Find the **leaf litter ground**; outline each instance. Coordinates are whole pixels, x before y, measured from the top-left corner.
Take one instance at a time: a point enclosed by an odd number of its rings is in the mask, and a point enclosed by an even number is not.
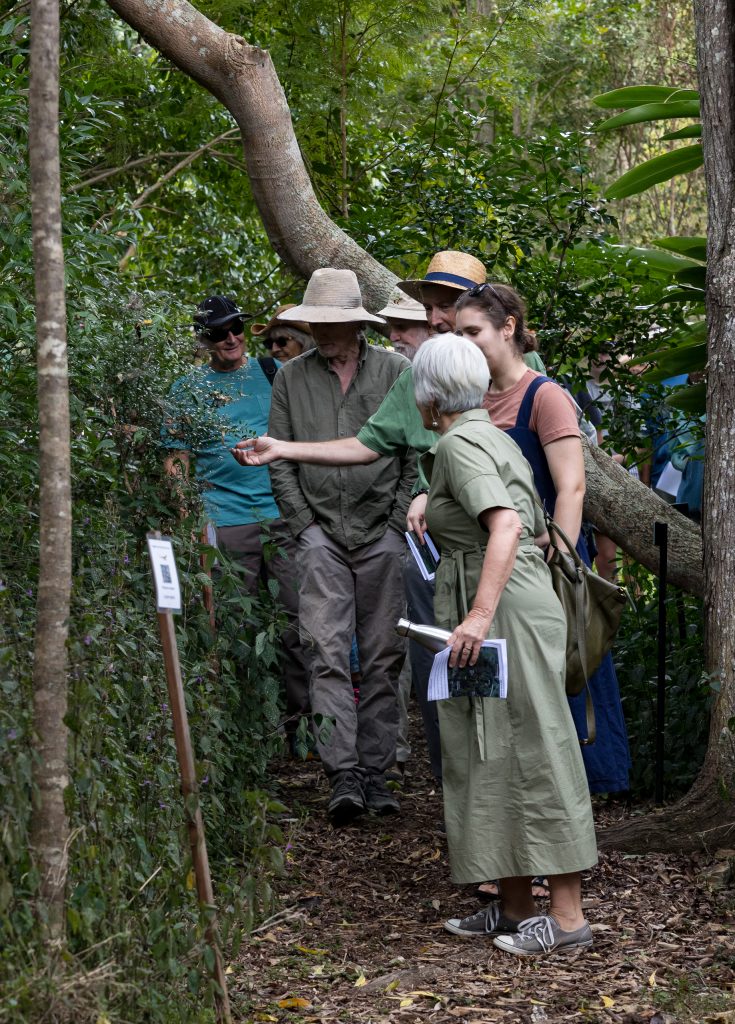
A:
[[[326,820],[327,783],[318,762],[285,761],[277,766],[272,788],[290,811],[282,823],[287,840],[287,871],[278,884],[280,911],[257,930],[228,972],[236,1021],[353,1022],[360,1024],[415,1024],[466,1021],[470,1024],[537,1024],[541,1022],[584,1021],[637,1024],[735,1024],[735,938],[731,925],[733,890],[712,890],[703,876],[713,859],[654,854],[632,857],[617,853],[601,854],[599,865],[584,878],[585,912],[595,933],[594,949],[563,956],[521,961],[495,949],[489,940],[462,940],[443,931],[442,920],[474,911],[479,906],[472,889],[451,884],[440,795],[432,784],[420,735],[413,730],[414,752],[401,794],[402,814],[394,817],[367,817],[347,828],[333,829]],[[601,803],[595,808],[598,827],[630,813],[623,807]]]

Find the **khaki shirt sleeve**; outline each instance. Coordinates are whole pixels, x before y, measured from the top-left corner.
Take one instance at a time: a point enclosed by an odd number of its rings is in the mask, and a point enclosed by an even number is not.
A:
[[[516,509],[503,482],[498,474],[496,462],[488,450],[458,435],[454,437],[450,436],[444,450],[446,461],[446,477],[452,495],[469,517],[476,519],[486,510],[496,508]]]

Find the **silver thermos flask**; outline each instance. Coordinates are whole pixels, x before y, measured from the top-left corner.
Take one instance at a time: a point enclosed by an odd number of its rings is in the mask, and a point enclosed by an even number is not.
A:
[[[395,629],[398,634],[409,638],[421,644],[435,653],[442,651],[447,645],[447,641],[451,634],[450,632],[435,626],[416,624],[404,618],[400,618],[397,623]]]

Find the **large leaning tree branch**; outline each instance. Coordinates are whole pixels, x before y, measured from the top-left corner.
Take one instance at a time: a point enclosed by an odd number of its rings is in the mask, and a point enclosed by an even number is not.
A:
[[[633,477],[600,448],[592,446],[583,438],[585,460],[586,490],[584,506],[585,517],[638,562],[657,574],[659,565],[659,549],[653,544],[654,522],[667,522],[669,529],[668,579],[671,584],[698,596],[702,596],[704,588],[702,561],[702,536],[699,527],[660,498],[651,490]]]
[[[219,28],[185,0],[108,0],[111,7],[155,48],[227,106],[239,126],[252,191],[272,246],[285,262],[305,279],[322,265],[353,269],[359,278],[368,308],[380,309],[398,279],[338,228],[319,205],[299,149],[286,97],[268,53]],[[703,591],[700,531],[613,463],[602,451],[588,449],[585,456],[587,471],[586,514],[600,529],[645,566],[657,572],[659,554],[653,543],[653,522],[656,518],[671,523],[669,574],[674,584],[699,595]]]
[[[253,195],[273,248],[284,261],[301,276],[307,279],[315,269],[326,266],[352,269],[359,278],[367,306],[374,309],[383,306],[398,279],[341,230],[325,213],[316,197],[295,136],[288,103],[268,52],[218,27],[185,0],[108,0],[110,6],[154,48],[225,104],[239,126]]]

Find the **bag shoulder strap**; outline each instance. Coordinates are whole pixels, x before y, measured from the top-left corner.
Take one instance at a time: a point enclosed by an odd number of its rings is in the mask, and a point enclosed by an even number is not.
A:
[[[258,357],[258,363],[272,388],[274,378],[278,370],[278,367],[274,358],[269,356]]]
[[[535,378],[528,387],[522,399],[516,419],[515,428],[529,429],[534,400],[537,392],[541,385],[551,380],[547,377],[543,375]]]

